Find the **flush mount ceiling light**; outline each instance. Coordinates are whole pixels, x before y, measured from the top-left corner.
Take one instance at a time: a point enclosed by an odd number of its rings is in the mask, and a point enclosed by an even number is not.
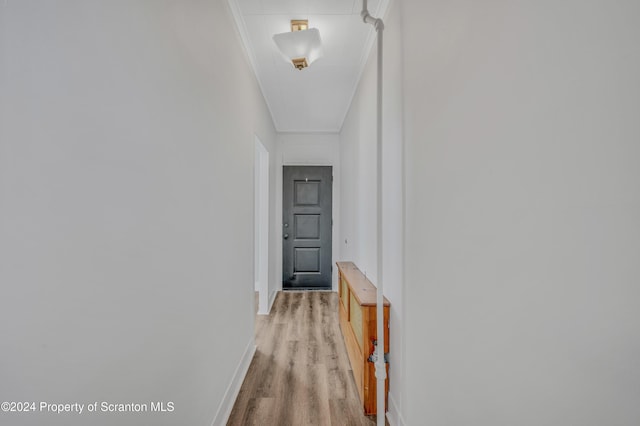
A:
[[[307,20],[291,20],[291,32],[282,33],[273,35],[273,39],[280,51],[288,62],[292,63],[294,67],[300,70],[307,67],[317,59],[322,56],[322,49],[320,35],[318,29],[314,28],[309,29]]]

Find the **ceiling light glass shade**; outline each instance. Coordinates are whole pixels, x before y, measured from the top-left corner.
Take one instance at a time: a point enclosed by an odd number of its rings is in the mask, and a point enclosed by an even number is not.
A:
[[[280,51],[288,62],[293,63],[296,68],[301,69],[309,65],[323,55],[319,31],[315,28],[310,29],[283,33],[274,35],[273,39]]]

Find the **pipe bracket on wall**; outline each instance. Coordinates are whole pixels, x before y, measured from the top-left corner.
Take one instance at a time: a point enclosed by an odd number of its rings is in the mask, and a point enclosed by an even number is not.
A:
[[[376,363],[378,360],[378,354],[376,349],[377,345],[377,340],[373,340],[372,344],[373,348],[368,358],[368,361],[372,363]],[[384,363],[387,364],[389,363],[388,356],[389,358],[389,353],[387,352],[385,353],[384,354]]]

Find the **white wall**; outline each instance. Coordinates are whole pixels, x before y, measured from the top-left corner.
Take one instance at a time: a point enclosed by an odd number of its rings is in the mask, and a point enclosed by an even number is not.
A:
[[[254,180],[254,189],[255,193],[254,202],[255,215],[254,244],[254,266],[255,290],[259,293],[258,314],[268,314],[270,309],[269,300],[269,248],[270,242],[269,235],[273,220],[271,216],[269,206],[271,197],[269,191],[271,185],[273,184],[269,177],[273,167],[270,166],[270,161],[268,152],[257,136],[255,137]]]
[[[475,1],[403,1],[406,146],[406,323],[407,388],[406,423],[428,425],[640,425],[640,285],[640,48],[639,3],[635,1]]]
[[[371,57],[366,67],[340,133],[340,151],[342,180],[341,209],[342,259],[351,260],[375,282],[376,266],[376,91],[375,57]]]
[[[391,303],[390,320],[389,419],[394,424],[401,424],[405,395],[404,331],[403,264],[404,234],[402,84],[402,41],[400,4],[392,0],[384,18],[385,26],[384,34],[383,139],[383,267],[384,293]],[[342,179],[341,208],[342,260],[352,260],[377,286],[377,248],[376,233],[377,215],[376,208],[376,71],[377,51],[374,45],[340,134],[341,173]]]
[[[253,150],[254,132],[268,146],[275,146],[275,130],[242,49],[225,1],[60,2],[5,1],[0,4],[0,271],[2,294],[0,298],[0,401],[91,402],[95,401],[126,402],[174,401],[176,412],[165,414],[56,415],[0,413],[0,423],[66,425],[105,424],[210,425],[220,407],[218,422],[224,422],[224,396],[246,351],[252,352],[253,339]]]
[[[278,145],[278,156],[276,165],[275,212],[276,230],[274,239],[276,259],[272,269],[274,273],[274,279],[277,284],[276,290],[280,290],[282,286],[282,206],[283,174],[282,167],[286,165],[332,166],[334,178],[332,196],[332,205],[334,225],[332,235],[332,255],[333,275],[332,280],[333,290],[337,292],[337,269],[334,262],[341,260],[340,253],[340,221],[341,185],[339,139],[338,134],[308,133],[279,133],[277,137]]]

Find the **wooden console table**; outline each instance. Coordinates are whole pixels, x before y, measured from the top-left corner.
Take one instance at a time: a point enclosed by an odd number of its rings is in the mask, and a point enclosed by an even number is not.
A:
[[[339,320],[357,388],[366,415],[376,414],[376,387],[375,366],[373,362],[369,361],[369,357],[373,352],[377,334],[376,329],[376,288],[352,262],[337,262],[339,277]],[[384,350],[385,354],[389,352],[389,301],[384,297]],[[388,391],[389,387],[388,370],[390,365],[386,364],[387,376],[385,383],[385,407],[388,406]]]

